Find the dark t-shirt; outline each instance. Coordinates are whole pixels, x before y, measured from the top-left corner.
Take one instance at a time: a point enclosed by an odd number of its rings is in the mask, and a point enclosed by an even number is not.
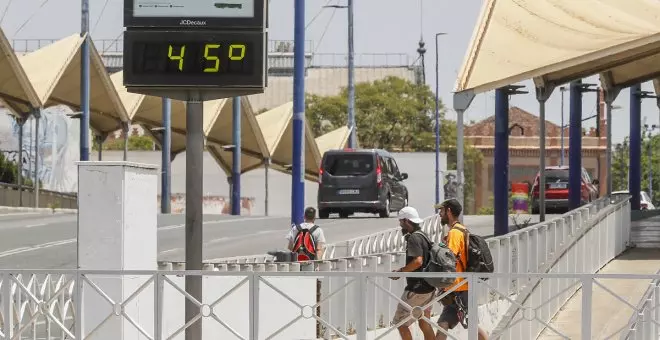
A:
[[[406,262],[407,264],[413,261],[415,257],[423,256],[423,265],[414,272],[422,272],[425,264],[426,264],[429,257],[429,245],[424,236],[414,232],[407,237],[406,256]],[[429,284],[422,278],[406,277],[407,285],[405,289],[414,293],[423,294],[432,292],[436,289]]]

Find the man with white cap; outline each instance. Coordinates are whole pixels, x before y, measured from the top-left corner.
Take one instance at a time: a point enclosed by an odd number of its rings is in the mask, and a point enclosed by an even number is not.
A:
[[[432,303],[435,296],[435,288],[427,283],[423,278],[418,278],[408,277],[406,286],[403,294],[400,299],[411,307],[405,308],[400,302],[398,305],[393,319],[393,323],[398,326],[398,330],[403,340],[413,340],[409,327],[422,315],[415,315],[420,311],[420,307],[424,308],[424,313],[427,318],[431,317]],[[406,240],[406,265],[399,269],[393,271],[395,272],[422,272],[424,265],[429,257],[430,245],[421,231],[421,223],[423,222],[415,208],[408,206],[400,210],[398,214],[399,224]],[[431,325],[422,319],[419,319],[418,323],[420,328],[424,335],[424,340],[431,340],[435,339],[434,331]]]

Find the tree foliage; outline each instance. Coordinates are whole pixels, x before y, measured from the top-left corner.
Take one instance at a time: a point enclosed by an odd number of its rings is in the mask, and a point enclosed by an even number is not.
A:
[[[151,137],[145,135],[141,136],[137,135],[133,135],[128,137],[128,151],[150,151],[154,150],[154,142]],[[123,150],[124,146],[124,138],[117,138],[103,143],[103,150]],[[98,145],[95,140],[93,146],[93,150],[98,150]]]
[[[427,85],[420,85],[398,77],[386,77],[385,79],[355,84],[355,113],[359,145],[364,148],[382,148],[390,151],[409,152],[429,152],[435,150],[435,96]],[[306,100],[306,118],[316,137],[346,125],[347,117],[347,88],[342,88],[337,96],[321,96],[308,94]],[[439,104],[441,151],[446,152],[448,160],[448,169],[456,169],[456,122],[445,118],[445,108],[441,101]],[[474,170],[477,163],[482,157],[479,151],[466,144],[464,150],[465,188],[464,192],[466,207],[471,206],[474,189]]]
[[[0,153],[0,183],[5,183],[18,185],[18,167],[16,162],[9,160],[4,154]],[[33,182],[31,179],[24,176],[23,179],[23,186],[32,186]]]
[[[660,202],[660,135],[651,136],[645,132],[642,134],[641,157],[641,184],[642,191],[646,191],[650,195],[653,203]],[[625,137],[624,142],[614,145],[612,157],[612,183],[613,191],[624,190],[628,190],[629,166],[629,154],[630,150],[629,143],[629,137]],[[649,192],[649,188],[648,181],[650,172],[652,176],[652,192]]]

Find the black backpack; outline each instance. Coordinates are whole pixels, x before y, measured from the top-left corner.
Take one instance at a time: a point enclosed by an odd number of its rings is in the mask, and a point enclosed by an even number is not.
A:
[[[316,244],[313,235],[314,231],[320,226],[316,225],[309,229],[303,229],[300,225],[296,224],[296,228],[298,232],[295,237],[292,252],[297,253],[298,255],[298,261],[303,261],[316,260]]]
[[[420,231],[416,231],[413,233],[417,233],[423,236],[429,245],[429,258],[424,261],[426,264],[423,269],[424,272],[441,272],[456,273],[456,258],[452,251],[448,248],[446,244],[442,242],[436,243],[432,242],[424,232]],[[453,285],[456,279],[455,277],[428,277],[423,279],[430,285],[439,289],[444,289]]]
[[[486,241],[483,237],[471,233],[463,227],[455,228],[459,230],[465,235],[465,242],[467,245],[467,258],[466,272],[479,272],[490,273],[494,272],[494,265],[491,253]],[[489,278],[480,278],[486,280]]]

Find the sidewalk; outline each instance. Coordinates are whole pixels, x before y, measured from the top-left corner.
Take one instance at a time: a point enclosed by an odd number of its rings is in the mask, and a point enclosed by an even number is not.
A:
[[[618,333],[613,337],[618,339],[620,333],[631,317],[633,310],[604,289],[594,284],[592,300],[592,339],[604,339]],[[649,249],[633,248],[626,251],[605,266],[599,273],[654,274],[660,269],[660,249]],[[582,308],[582,291],[578,290],[557,314],[549,324],[570,339],[581,339],[581,325],[580,321]],[[624,280],[604,279],[597,281],[631,305],[636,306],[646,291],[650,282],[646,280]],[[563,339],[563,337],[546,328],[538,338],[546,340]]]

